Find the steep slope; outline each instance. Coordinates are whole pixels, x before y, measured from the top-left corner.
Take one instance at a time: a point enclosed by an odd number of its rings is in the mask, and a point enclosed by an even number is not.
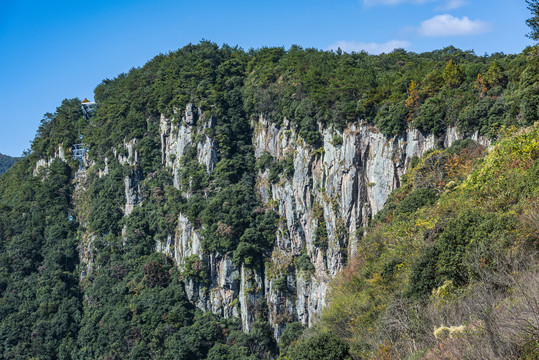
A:
[[[373,250],[362,247],[370,225],[393,191],[402,185],[405,173],[426,153],[467,138],[487,147],[505,125],[523,126],[537,121],[537,59],[527,54],[481,57],[452,48],[425,54],[396,52],[379,56],[340,54],[295,48],[285,51],[279,48],[245,52],[240,49],[204,42],[155,58],[143,67],[103,82],[94,90],[98,107],[94,116],[84,119],[78,99],[67,100],[42,122],[30,153],[1,181],[2,297],[1,350],[5,357],[22,357],[24,353],[43,358],[217,358],[275,357],[278,352],[274,338],[280,338],[290,322],[295,329],[316,324],[328,300],[328,284],[352,260]],[[82,160],[82,170],[72,157],[71,146],[82,141],[89,150]],[[68,297],[38,300],[54,288]],[[34,250],[18,253],[18,242],[29,242]],[[66,201],[61,207],[46,198],[55,195]],[[14,325],[23,317],[26,325],[17,331]],[[31,282],[36,293],[22,291]],[[32,223],[16,221],[28,217]]]
[[[6,172],[17,160],[17,158],[8,156],[6,155],[0,154],[0,175]]]
[[[537,197],[539,193],[539,128],[531,128],[507,132],[503,140],[488,150],[473,142],[457,142],[447,150],[429,152],[406,174],[403,187],[394,191],[384,209],[376,218],[367,235],[360,240],[357,254],[340,276],[331,283],[330,304],[323,312],[318,334],[304,339],[287,350],[293,359],[305,359],[304,350],[315,348],[324,354],[324,346],[339,339],[346,339],[341,345],[353,358],[496,359],[533,359],[539,355],[537,340],[539,336],[538,308],[539,212]],[[325,345],[315,342],[321,336],[330,337]]]

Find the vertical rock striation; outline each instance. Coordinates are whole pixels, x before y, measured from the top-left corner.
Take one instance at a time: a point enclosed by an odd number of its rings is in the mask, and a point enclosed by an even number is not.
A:
[[[273,252],[264,269],[252,270],[236,266],[229,255],[217,253],[205,254],[202,249],[200,232],[181,214],[176,233],[168,238],[166,243],[157,244],[158,250],[170,254],[181,267],[191,256],[196,256],[210,273],[209,285],[198,284],[194,279],[185,279],[188,297],[201,309],[219,314],[225,317],[239,316],[247,332],[259,311],[267,311],[276,336],[280,336],[285,324],[291,321],[298,321],[307,326],[313,325],[325,304],[329,281],[345,266],[348,258],[354,254],[357,240],[374,214],[381,210],[390,193],[400,185],[400,179],[408,168],[413,157],[437,146],[450,146],[455,140],[463,138],[455,128],[449,128],[444,137],[426,136],[413,128],[401,136],[388,139],[374,127],[359,123],[351,124],[341,132],[330,129],[322,129],[323,146],[316,150],[305,144],[285,119],[281,128],[261,116],[253,125],[253,142],[256,159],[268,152],[276,161],[293,157],[293,176],[288,178],[282,175],[276,183],[271,183],[268,170],[258,172],[256,190],[259,197],[266,205],[274,208],[281,218]],[[162,162],[173,171],[174,185],[179,188],[178,175],[182,170],[180,160],[190,146],[196,146],[198,161],[206,167],[208,173],[212,172],[218,160],[215,140],[206,135],[205,129],[214,127],[214,118],[205,119],[189,104],[180,122],[161,116]],[[474,135],[474,139],[488,144],[487,140]],[[321,238],[319,227],[325,228],[325,236]],[[260,302],[265,302],[267,310],[261,309]]]

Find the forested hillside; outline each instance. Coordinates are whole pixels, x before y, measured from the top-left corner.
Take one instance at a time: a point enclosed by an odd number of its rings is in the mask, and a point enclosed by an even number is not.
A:
[[[298,47],[245,50],[204,41],[155,58],[143,66],[102,82],[95,88],[96,113],[88,119],[82,116],[80,99],[65,99],[54,113],[45,114],[28,154],[0,179],[0,357],[8,359],[226,359],[283,358],[298,359],[379,358],[534,358],[537,354],[537,210],[539,135],[533,124],[539,120],[539,58],[535,47],[516,55],[495,54],[482,56],[452,48],[419,54],[398,50],[382,55],[320,51]],[[72,145],[81,141],[88,150],[80,165],[71,155]]]
[[[6,172],[17,160],[17,158],[11,157],[6,155],[0,154],[0,175]]]

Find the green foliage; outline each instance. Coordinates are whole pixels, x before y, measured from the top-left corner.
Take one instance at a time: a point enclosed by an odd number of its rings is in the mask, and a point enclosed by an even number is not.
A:
[[[313,244],[318,247],[322,249],[327,249],[329,244],[328,243],[328,236],[325,217],[324,216],[324,211],[321,205],[315,204],[312,209],[312,218],[317,222],[317,226],[315,230]]]
[[[457,285],[463,285],[468,281],[464,261],[464,257],[468,244],[473,237],[473,233],[476,228],[481,222],[481,217],[477,212],[471,211],[462,214],[448,223],[440,237],[439,244],[440,253],[439,254],[439,270],[444,279],[452,280]]]
[[[102,235],[109,233],[117,235],[121,232],[121,221],[123,217],[123,213],[122,209],[125,203],[125,195],[123,174],[122,169],[118,166],[113,166],[110,174],[95,180],[90,188],[91,200],[91,205],[92,211],[89,218],[89,225],[90,229]]]
[[[439,275],[437,265],[440,252],[437,246],[431,246],[426,248],[420,256],[412,266],[409,286],[406,292],[408,296],[419,298],[423,298],[429,295],[433,289],[441,285],[441,279]]]
[[[310,273],[314,272],[315,268],[311,261],[310,257],[306,253],[302,253],[295,261],[296,268],[300,270],[305,272]]]
[[[292,360],[340,360],[349,359],[349,345],[343,340],[334,335],[325,333],[322,333],[300,340],[298,344],[291,349],[289,353],[290,354],[289,358]]]
[[[77,132],[80,126],[82,119],[82,113],[80,109],[80,101],[77,99],[64,99],[54,114],[49,113],[45,114],[40,124],[35,138],[32,143],[31,148],[33,154],[39,158],[48,158],[54,156],[56,150],[58,145],[62,146],[64,150],[70,149],[73,144],[79,142]]]
[[[446,116],[445,102],[441,98],[433,97],[426,100],[424,104],[421,106],[419,114],[417,118],[414,122],[414,125],[422,131],[428,133],[440,134],[446,129],[447,125],[445,122]]]
[[[303,334],[304,328],[302,324],[298,322],[294,322],[287,324],[279,340],[278,344],[279,350],[281,357],[285,356],[290,346],[297,341],[302,334]]]
[[[518,85],[519,90],[511,85],[519,83],[519,72],[532,65],[534,61],[524,55],[479,57],[470,52],[464,52],[451,47],[429,53],[415,54],[397,50],[389,54],[370,56],[365,53],[348,54],[344,53],[328,53],[294,46],[287,51],[280,49],[260,49],[261,54],[254,52],[248,64],[249,71],[243,92],[248,113],[267,114],[269,119],[279,124],[285,116],[304,140],[316,148],[322,145],[318,125],[325,127],[333,125],[339,130],[349,122],[359,118],[376,125],[386,136],[394,136],[403,132],[410,124],[426,132],[441,133],[447,125],[456,123],[460,113],[473,101],[479,100],[473,84],[480,72],[485,75],[488,91],[487,98],[499,99],[497,107],[490,119],[477,128],[483,134],[494,137],[496,125],[511,123],[520,112],[524,111],[526,119],[534,118],[533,111],[525,112],[527,107],[532,108],[533,101],[513,102],[513,109],[506,107],[504,98],[510,98],[515,92],[532,91],[528,85]],[[415,85],[413,101],[410,101],[409,85],[412,81]],[[535,96],[530,93],[522,98],[529,99]],[[460,126],[466,127],[465,122],[459,122]]]
[[[405,190],[397,191],[389,196],[383,209],[378,213],[377,213],[373,219],[373,223],[378,223],[384,221],[390,216],[397,217],[400,215],[410,214],[425,206],[429,206],[435,203],[439,196],[436,190],[432,188],[422,187],[417,187],[416,189],[404,195]],[[397,195],[400,199],[400,202],[397,197]]]
[[[19,158],[11,157],[6,155],[0,154],[0,175],[6,172],[18,159]]]
[[[414,155],[412,159],[411,160],[410,164],[410,168],[415,168],[419,163],[419,157],[415,155]]]
[[[532,17],[526,20],[526,24],[529,26],[531,30],[529,34],[527,34],[528,37],[534,40],[539,40],[539,2],[536,0],[526,0],[526,2],[528,6],[528,10],[530,10],[532,14]]]
[[[288,292],[288,286],[286,277],[280,277],[282,278],[275,279],[273,282],[273,289],[274,289],[279,292],[284,293]]]
[[[270,170],[269,175],[269,179],[271,183],[278,183],[281,174],[287,179],[291,179],[294,173],[294,169],[293,154],[291,153],[281,160],[277,162],[272,162],[269,168]]]
[[[381,275],[382,280],[389,283],[390,282],[395,278],[398,273],[398,267],[403,263],[402,259],[398,258],[392,258],[394,259],[390,259],[390,261],[385,263],[382,268],[380,272],[380,277]]]
[[[343,144],[343,137],[338,134],[334,134],[332,138],[332,145],[337,147]]]
[[[200,283],[206,283],[209,278],[205,266],[200,258],[196,255],[191,255],[184,260],[182,275],[184,277],[191,279]]]
[[[76,231],[76,224],[68,221],[72,188],[70,183],[72,169],[60,160],[54,160],[49,167],[46,175],[41,179],[32,177],[32,162],[25,158],[14,165],[11,171],[2,177],[0,191],[0,240],[0,289],[0,314],[1,318],[0,331],[0,357],[22,359],[32,357],[44,359],[69,358],[77,337],[81,308],[77,269],[78,261],[77,247],[79,240]]]
[[[463,69],[452,60],[454,59],[450,59],[447,63],[442,74],[442,76],[445,82],[449,87],[454,88],[459,86],[463,80],[464,74]]]
[[[477,147],[479,145],[473,140],[468,138],[468,139],[454,141],[450,147],[446,150],[447,155],[452,155],[461,153],[462,150],[467,149],[473,149]]]
[[[526,354],[534,354],[527,339],[499,340],[494,346],[486,335],[474,326],[503,326],[502,314],[512,319],[507,304],[526,303],[531,295],[514,293],[515,279],[535,270],[537,251],[535,231],[535,209],[538,195],[539,129],[535,126],[523,129],[504,129],[502,138],[485,154],[479,144],[470,140],[456,141],[449,149],[433,151],[416,160],[402,187],[392,193],[366,233],[358,237],[357,255],[349,260],[349,267],[331,283],[329,304],[321,316],[321,328],[346,340],[352,355],[358,358],[412,358],[418,354],[446,354],[459,346],[463,354],[485,353],[504,350],[507,354],[522,351]],[[438,341],[443,347],[421,338],[432,336],[433,316],[435,327],[440,323],[462,324],[464,331],[447,342]],[[418,344],[413,352],[407,347],[412,343]],[[519,331],[529,333],[525,324]],[[526,321],[534,321],[531,314]]]
[[[316,246],[322,249],[327,249],[328,245],[328,235],[326,226],[325,219],[322,219],[319,223],[315,231],[315,239],[313,243]]]
[[[254,217],[249,228],[247,228],[241,237],[238,246],[234,252],[233,255],[234,262],[238,264],[243,263],[248,266],[252,266],[257,265],[261,266],[263,257],[267,256],[270,249],[273,244],[275,237],[277,214],[271,211],[267,211]]]
[[[413,213],[418,209],[424,206],[428,206],[434,204],[438,197],[437,193],[434,189],[430,188],[418,188],[411,193],[406,197],[396,206],[395,211],[395,216],[406,213]]]
[[[88,193],[78,198],[78,210],[88,229],[68,220],[73,189],[72,170],[58,159],[42,171],[40,179],[32,176],[34,161],[26,156],[2,181],[0,188],[0,239],[0,275],[1,300],[0,357],[53,359],[60,358],[168,358],[201,359],[218,355],[210,349],[224,349],[225,358],[249,359],[274,357],[277,349],[268,323],[256,323],[251,335],[243,334],[240,323],[197,313],[187,300],[181,277],[190,277],[200,284],[207,281],[205,267],[193,258],[188,258],[181,276],[170,258],[154,252],[157,241],[165,241],[175,230],[179,213],[187,208],[187,215],[205,224],[217,235],[227,236],[226,228],[211,228],[221,220],[230,221],[234,234],[230,244],[221,244],[228,251],[250,246],[248,254],[235,254],[240,264],[255,265],[261,260],[273,243],[276,215],[263,209],[253,193],[254,156],[251,146],[246,145],[250,135],[245,117],[232,114],[242,105],[222,106],[223,122],[218,134],[228,134],[222,145],[228,147],[213,176],[206,173],[206,169],[196,162],[196,147],[192,147],[183,161],[186,171],[178,176],[182,187],[194,195],[185,200],[181,191],[172,188],[172,175],[161,168],[160,147],[152,113],[138,113],[132,108],[123,114],[110,112],[120,109],[116,97],[121,95],[127,76],[101,85],[95,93],[101,99],[99,113],[88,122],[110,125],[106,134],[90,128],[86,137],[94,143],[92,155],[108,157],[108,173],[98,175],[96,170],[90,170],[84,184]],[[80,121],[79,103],[75,100],[64,104],[42,126],[33,146],[34,152],[31,156],[43,157],[54,156],[57,126],[65,128],[68,136],[64,149],[74,141],[78,125],[88,125]],[[113,143],[123,150],[123,140],[139,136],[136,148],[140,163],[133,168],[122,166],[114,159],[110,147]],[[91,236],[92,266],[85,269],[83,283],[79,289],[78,250],[83,230]],[[127,217],[124,213],[126,181],[140,188],[140,202]],[[202,196],[211,182],[213,186],[210,197]],[[110,83],[121,86],[115,89]],[[228,95],[227,101],[235,100]]]
[[[374,120],[375,123],[382,133],[388,136],[394,136],[398,135],[404,131],[407,128],[406,117],[404,102],[396,104],[392,102],[388,101],[383,103]]]
[[[255,166],[258,171],[263,171],[270,168],[273,164],[274,163],[274,159],[269,152],[265,151],[264,152],[257,160]]]
[[[175,52],[159,55],[142,67],[133,69],[113,79],[107,79],[95,88],[95,98],[99,105],[96,115],[89,120],[82,119],[79,99],[65,100],[55,114],[46,114],[31,149],[40,157],[52,156],[58,143],[68,150],[76,140],[78,132],[84,135],[84,141],[92,145],[92,156],[103,158],[112,147],[122,148],[125,141],[135,138],[141,140],[140,146],[145,155],[140,157],[144,174],[159,167],[159,133],[159,115],[173,116],[175,109],[182,109],[189,103],[195,104],[206,121],[211,116],[218,120],[216,128],[207,128],[206,132],[219,141],[219,153],[224,158],[238,151],[239,139],[248,145],[250,129],[247,118],[261,114],[280,125],[284,117],[306,142],[316,148],[322,145],[320,129],[332,126],[338,130],[359,118],[377,126],[387,136],[399,135],[411,125],[427,132],[441,133],[447,124],[457,124],[465,131],[479,130],[481,134],[494,137],[499,126],[525,122],[531,125],[537,118],[537,91],[535,71],[537,60],[527,54],[479,56],[450,47],[423,54],[410,53],[400,50],[380,55],[336,53],[292,46],[287,52],[281,48],[266,48],[245,52],[225,45],[221,47],[206,40],[197,45],[188,45]],[[478,97],[473,84],[482,72],[488,92]],[[488,117],[481,115],[490,103]],[[486,102],[475,110],[475,103]],[[409,85],[413,82],[414,86],[410,95]]]
[[[148,136],[144,136],[137,144],[137,149],[140,155],[140,164],[143,174],[147,175],[147,174],[160,168],[161,162],[161,144],[154,137]]]
[[[375,352],[377,348],[365,338],[377,334],[385,312],[405,308],[398,319],[415,319],[422,308],[409,305],[427,303],[431,291],[450,279],[461,292],[500,270],[506,249],[533,244],[521,219],[537,195],[539,172],[537,129],[515,136],[505,130],[512,125],[530,125],[539,119],[539,63],[531,48],[523,54],[479,56],[450,47],[421,55],[400,50],[374,56],[363,53],[348,54],[290,47],[245,51],[204,41],[155,58],[143,66],[102,82],[95,90],[98,112],[88,120],[82,119],[79,99],[64,100],[54,114],[45,114],[29,152],[0,179],[0,358],[91,359],[238,359],[275,358],[278,354],[271,327],[263,319],[254,323],[250,334],[242,333],[240,321],[197,312],[187,299],[182,279],[190,279],[197,290],[209,281],[207,265],[197,256],[186,258],[181,274],[169,257],[155,253],[156,242],[163,246],[175,232],[180,212],[201,232],[203,252],[230,256],[237,265],[261,269],[273,246],[278,217],[255,197],[256,172],[268,169],[271,183],[294,176],[294,153],[276,161],[266,152],[255,162],[250,119],[262,115],[279,126],[289,126],[319,155],[323,154],[321,130],[332,128],[338,135],[348,123],[360,120],[378,127],[385,136],[398,136],[411,126],[429,133],[441,134],[448,125],[457,125],[466,135],[477,131],[492,138],[505,137],[482,162],[475,163],[464,155],[478,145],[466,141],[456,143],[446,151],[435,151],[414,162],[403,188],[392,195],[365,236],[358,237],[358,256],[332,295],[324,325],[340,334],[319,334],[298,341],[301,324],[287,326],[279,346],[283,355],[295,359],[336,359],[349,357],[349,342],[353,342],[354,355]],[[181,170],[173,175],[161,163],[160,115],[196,134],[180,160]],[[76,197],[69,150],[82,134],[96,166],[80,177]],[[198,145],[206,136],[217,142],[217,164],[211,174],[198,160]],[[322,206],[313,207],[314,245],[327,249],[328,237]],[[136,184],[140,197],[129,215],[124,214],[126,185]],[[120,165],[113,152],[127,156],[125,144],[136,138],[134,163]],[[35,160],[54,158],[62,145],[67,161],[54,160],[34,178]],[[296,269],[310,273],[315,269],[306,253],[294,259]],[[182,123],[180,115],[188,103],[196,107],[193,123]],[[412,333],[414,342],[426,337],[413,322],[402,334]],[[277,291],[289,291],[285,277],[274,282]],[[336,134],[331,141],[337,147],[344,141]],[[346,236],[342,226],[337,228],[338,237]],[[90,263],[79,264],[79,253]],[[402,294],[409,296],[393,307]],[[172,185],[177,175],[179,190]]]

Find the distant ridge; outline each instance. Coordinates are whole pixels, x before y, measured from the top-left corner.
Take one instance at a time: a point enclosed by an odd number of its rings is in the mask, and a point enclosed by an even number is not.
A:
[[[0,175],[6,172],[18,159],[18,158],[13,157],[6,155],[0,154]]]

